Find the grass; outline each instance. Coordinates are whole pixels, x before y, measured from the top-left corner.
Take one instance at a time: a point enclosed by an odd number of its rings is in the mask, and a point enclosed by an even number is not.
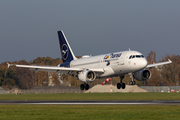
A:
[[[85,120],[83,119],[90,120],[120,120],[118,119],[127,120],[131,119],[136,120],[157,120],[161,119],[166,120],[180,120],[180,115],[179,113],[180,109],[180,105],[0,105],[0,120],[7,119],[26,120],[30,119],[47,120],[51,119],[72,120]],[[0,100],[180,100],[180,93],[112,93],[114,94],[106,93],[91,93],[87,94],[79,93],[78,94],[72,93],[65,94],[23,94],[19,95],[11,94],[0,94]]]
[[[12,94],[0,94],[0,100],[180,100],[180,93],[112,93],[114,94],[106,93],[63,93],[61,94],[22,94],[18,95]]]
[[[38,119],[47,120],[51,119],[72,120],[85,120],[83,119],[90,120],[119,120],[119,119],[123,120],[127,120],[131,119],[136,120],[145,120],[143,119],[150,120],[157,120],[161,119],[166,120],[176,120],[180,119],[180,113],[179,115],[180,107],[178,106],[165,106],[145,105],[1,105],[0,108],[0,119],[14,119],[18,120],[27,119],[25,120],[32,119]]]

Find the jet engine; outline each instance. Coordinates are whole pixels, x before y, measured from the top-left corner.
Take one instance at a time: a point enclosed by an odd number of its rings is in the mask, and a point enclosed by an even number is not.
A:
[[[89,70],[85,70],[81,72],[78,74],[78,79],[81,81],[86,83],[91,82],[95,80],[96,76],[95,72]]]
[[[141,81],[148,80],[151,76],[151,72],[150,71],[146,69],[147,70],[142,70],[134,73],[133,77],[138,80]]]

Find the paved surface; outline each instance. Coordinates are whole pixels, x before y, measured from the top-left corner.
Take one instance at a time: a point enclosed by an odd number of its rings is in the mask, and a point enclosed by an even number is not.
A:
[[[42,105],[54,105],[52,104],[57,105],[180,105],[180,100],[162,100],[152,101],[146,100],[144,101],[145,100],[140,101],[128,100],[129,101],[121,100],[116,100],[104,101],[98,100],[100,101],[88,100],[82,100],[84,101],[79,100],[73,101],[75,100],[70,101],[66,101],[56,100],[52,101],[46,100],[1,100],[0,103],[0,105],[4,104],[8,105],[6,104],[24,104],[28,105],[26,104]]]

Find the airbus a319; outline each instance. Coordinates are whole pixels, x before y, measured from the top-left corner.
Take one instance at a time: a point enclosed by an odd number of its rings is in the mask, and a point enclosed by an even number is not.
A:
[[[164,62],[152,64],[147,65],[147,61],[143,54],[137,51],[124,51],[116,52],[105,54],[94,56],[82,56],[82,58],[78,59],[75,56],[63,32],[64,31],[58,31],[59,42],[60,44],[60,49],[62,57],[63,63],[58,65],[59,66],[46,66],[24,65],[8,64],[8,67],[13,66],[27,68],[36,72],[41,71],[56,72],[56,74],[62,73],[64,74],[68,74],[78,78],[81,81],[85,84],[81,84],[80,87],[81,90],[88,90],[89,88],[88,82],[92,82],[97,78],[106,78],[118,76],[120,77],[120,81],[117,85],[117,89],[121,89],[119,88],[125,89],[126,86],[124,82],[123,84],[123,79],[125,74],[130,74],[133,79],[134,78],[137,80],[141,81],[148,80],[151,76],[151,74],[150,69],[156,66],[168,64],[172,63],[171,60]],[[131,84],[132,86],[136,83],[132,79]]]

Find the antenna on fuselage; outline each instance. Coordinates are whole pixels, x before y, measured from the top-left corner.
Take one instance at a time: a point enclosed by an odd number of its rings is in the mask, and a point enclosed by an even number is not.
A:
[[[129,47],[129,51],[132,51],[130,49]]]

